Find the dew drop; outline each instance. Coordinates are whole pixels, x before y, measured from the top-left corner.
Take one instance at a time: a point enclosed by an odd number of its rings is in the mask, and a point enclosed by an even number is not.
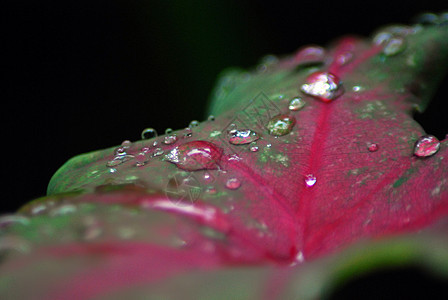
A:
[[[287,134],[291,132],[294,125],[295,125],[296,121],[294,117],[287,115],[282,114],[280,115],[274,116],[268,123],[266,127],[268,128],[269,134],[276,136],[282,136]]]
[[[308,76],[305,84],[301,85],[301,90],[306,94],[316,97],[324,102],[328,102],[338,97],[342,94],[342,86],[340,81],[338,77],[332,73],[326,72],[316,72]]]
[[[313,174],[309,174],[305,176],[305,182],[306,186],[311,187],[315,185],[317,181],[317,179]]]
[[[406,43],[404,38],[400,37],[393,37],[387,41],[382,51],[384,55],[389,56],[393,56],[400,53],[404,51],[406,47]]]
[[[213,115],[209,115],[207,119],[209,121],[215,121],[215,116]]]
[[[222,155],[222,149],[210,142],[204,141],[193,141],[181,145],[172,149],[169,153],[165,155],[165,159],[169,162],[174,163],[178,167],[185,170],[190,171],[205,169],[218,169],[218,164]]]
[[[9,227],[15,224],[28,225],[30,222],[29,218],[27,218],[27,217],[15,214],[10,214],[12,215],[6,215],[0,216],[0,229],[8,228]]]
[[[205,189],[205,193],[212,195],[215,195],[217,192],[216,188],[212,186],[207,186]]]
[[[297,63],[304,64],[306,64],[319,63],[323,61],[325,56],[325,49],[321,47],[317,46],[307,46],[307,47],[299,49],[296,53],[294,59]]]
[[[378,144],[374,143],[368,143],[367,145],[368,151],[372,152],[376,152],[377,151],[379,147]]]
[[[165,134],[168,135],[172,133],[173,131],[173,129],[172,128],[168,128],[165,130]]]
[[[239,129],[234,129],[229,131],[229,143],[233,144],[234,145],[239,145],[251,143],[259,139],[259,138],[258,134],[254,131],[247,129],[237,130]]]
[[[177,136],[175,135],[167,135],[169,136],[165,136],[163,142],[164,144],[169,145],[174,144],[177,140]]]
[[[259,149],[258,144],[257,146],[256,142],[252,142],[250,145],[249,150],[252,152],[257,152]]]
[[[119,165],[123,163],[125,161],[122,158],[118,157],[116,158],[115,158],[107,162],[106,166],[109,167],[114,167]]]
[[[438,24],[439,20],[438,16],[436,14],[432,13],[423,13],[416,17],[414,21],[419,24],[422,25],[434,25]]]
[[[184,138],[188,138],[192,137],[192,131],[190,127],[186,127],[188,128],[185,128],[185,133],[184,131],[183,136]]]
[[[353,54],[350,52],[346,52],[337,56],[336,59],[335,58],[337,64],[342,66],[345,65],[350,62],[353,58]]]
[[[212,183],[210,182],[214,181],[214,177],[209,172],[205,172],[203,176],[204,182],[208,183]]]
[[[119,147],[115,149],[114,154],[116,157],[121,156],[123,156],[127,154],[126,151],[125,147]]]
[[[229,178],[226,182],[225,186],[229,189],[234,190],[238,189],[241,185],[241,181],[237,178]]]
[[[164,152],[165,151],[161,148],[156,148],[154,152],[153,153],[153,157],[156,157],[162,155]]]
[[[193,128],[199,126],[199,122],[196,120],[194,120],[190,122],[188,127],[191,128]]]
[[[434,136],[430,135],[426,135],[421,137],[416,141],[414,148],[414,154],[415,156],[424,158],[425,157],[429,157],[437,153],[440,148],[440,143],[438,139]]]
[[[122,147],[126,149],[130,148],[130,147],[132,143],[132,142],[128,140],[124,140],[121,145]]]
[[[141,152],[146,153],[150,151],[150,148],[148,147],[142,147],[141,150]]]
[[[142,152],[138,154],[135,159],[136,159],[136,164],[134,164],[138,167],[141,167],[145,165],[147,163],[148,159],[146,155],[147,152]]]
[[[150,139],[156,137],[157,137],[157,131],[153,128],[147,128],[142,131],[141,136],[142,139]]]
[[[306,102],[300,97],[294,97],[290,102],[288,107],[290,111],[296,111],[300,110],[305,106]]]

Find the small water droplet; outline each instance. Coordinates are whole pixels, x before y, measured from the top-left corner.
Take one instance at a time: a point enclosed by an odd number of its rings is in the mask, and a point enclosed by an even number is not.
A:
[[[434,25],[438,24],[439,20],[439,18],[436,14],[427,12],[429,13],[424,13],[417,16],[414,21],[419,24],[422,25]]]
[[[157,131],[153,128],[147,128],[142,131],[141,136],[142,139],[150,139],[156,137],[157,137]]]
[[[165,151],[161,148],[156,148],[154,152],[153,153],[153,157],[156,157],[162,155],[164,152]]]
[[[372,152],[376,152],[377,151],[379,147],[378,144],[374,143],[368,143],[367,145],[368,151]]]
[[[414,155],[418,157],[429,157],[433,155],[439,151],[440,147],[440,141],[434,136],[430,135],[426,135],[421,137],[416,141],[414,149]]]
[[[158,145],[158,141],[154,141],[152,144],[153,147],[156,147]]]
[[[226,182],[225,186],[229,189],[234,190],[238,189],[241,185],[241,181],[237,178],[229,178]]]
[[[256,152],[260,149],[259,148],[256,142],[252,142],[250,145],[250,148],[249,148],[251,152]]]
[[[174,144],[177,140],[177,136],[175,135],[167,135],[169,136],[165,136],[163,142],[164,144],[169,145]]]
[[[150,151],[150,148],[148,147],[142,147],[141,150],[143,153],[146,153]]]
[[[309,174],[305,176],[305,184],[309,187],[311,187],[315,185],[317,181],[317,179],[313,174]]]
[[[71,204],[64,204],[54,208],[49,211],[49,215],[54,216],[58,216],[70,214],[74,213],[77,211],[77,207],[75,205]]]
[[[210,182],[214,181],[214,177],[209,172],[205,172],[203,176],[204,182],[208,183],[212,183]]]
[[[272,147],[272,143],[271,145],[270,143],[266,145],[267,148],[271,148]]]
[[[269,132],[269,134],[276,136],[282,136],[287,134],[291,132],[296,122],[294,117],[287,115],[285,115],[281,114],[274,117],[268,122],[267,126],[266,126]]]
[[[191,129],[192,128],[188,127],[186,128],[185,129],[185,133],[184,131],[183,136],[184,138],[188,138],[192,137],[193,134]]]
[[[199,122],[196,120],[194,120],[190,122],[188,127],[191,129],[192,128],[199,126]]]
[[[173,131],[173,129],[172,128],[168,128],[165,130],[165,134],[168,135],[172,133]]]
[[[325,102],[328,102],[335,99],[341,95],[343,91],[341,83],[338,77],[332,73],[326,72],[316,72],[308,76],[305,84],[301,85],[301,90],[306,94],[316,97]]]
[[[215,116],[213,115],[209,115],[207,119],[209,121],[215,121]]]
[[[404,38],[400,37],[393,37],[387,41],[382,51],[384,55],[388,56],[392,56],[400,53],[405,50],[406,47],[406,43]]]
[[[239,129],[234,129],[229,132],[229,142],[234,145],[238,145],[247,144],[255,141],[259,139],[259,138],[258,134],[254,131],[247,129],[237,130]]]
[[[118,171],[114,168],[110,168],[109,171],[109,173],[115,173]]]
[[[336,59],[335,58],[337,64],[342,66],[345,65],[353,59],[353,53],[349,52],[345,52],[337,56]]]
[[[353,86],[352,90],[355,92],[358,92],[362,90],[362,87],[360,86]]]
[[[125,147],[119,147],[115,149],[114,154],[116,156],[123,156],[127,154],[126,151]]]
[[[117,166],[123,163],[124,161],[121,157],[117,157],[107,162],[106,166],[108,167],[112,167]]]
[[[165,155],[165,159],[180,168],[188,171],[192,171],[206,169],[218,169],[218,164],[222,155],[222,149],[210,142],[204,141],[193,141],[181,145],[172,149],[169,153]]]
[[[306,102],[300,97],[296,97],[292,99],[291,100],[289,104],[289,110],[294,111],[298,111],[302,109],[306,104]]]
[[[215,195],[217,192],[216,188],[212,186],[207,186],[205,189],[205,193],[212,195]]]
[[[142,152],[138,154],[137,155],[135,159],[136,160],[136,164],[134,164],[138,167],[141,167],[145,165],[147,162],[148,161],[147,152]]]
[[[321,62],[324,60],[325,54],[325,49],[319,46],[313,46],[307,46],[298,50],[295,55],[294,59],[297,63],[304,64],[308,64]]]
[[[130,147],[132,143],[132,142],[128,140],[124,140],[121,145],[124,149],[126,149],[130,148]]]
[[[12,215],[6,215],[0,216],[0,229],[8,228],[9,227],[16,224],[27,225],[31,222],[30,221],[27,217],[15,214],[10,214]]]

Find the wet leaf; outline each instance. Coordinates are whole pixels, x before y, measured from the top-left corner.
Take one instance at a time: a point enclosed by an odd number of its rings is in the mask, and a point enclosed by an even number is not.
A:
[[[160,136],[78,156],[67,162],[53,177],[48,188],[49,196],[33,201],[22,208],[14,221],[4,222],[0,248],[4,251],[0,292],[15,298],[30,297],[75,299],[101,296],[112,299],[150,294],[155,299],[229,299],[238,296],[245,299],[319,297],[325,294],[325,283],[342,259],[361,268],[372,256],[355,256],[369,248],[374,253],[381,253],[379,261],[397,262],[406,250],[398,241],[375,246],[376,239],[414,232],[433,224],[448,214],[448,141],[431,141],[431,155],[415,155],[416,142],[428,135],[412,117],[413,110],[425,108],[446,68],[448,56],[448,26],[417,26],[395,26],[380,30],[373,40],[349,37],[340,40],[311,60],[308,55],[298,54],[280,59],[265,60],[256,71],[224,75],[215,91],[210,112],[214,117],[183,130],[169,132],[170,139]],[[235,143],[235,132],[257,132],[257,139],[249,135],[251,141]],[[361,250],[344,250],[361,241],[371,243]],[[442,244],[442,266],[446,271],[446,240]],[[306,284],[316,271],[319,275],[313,287]]]

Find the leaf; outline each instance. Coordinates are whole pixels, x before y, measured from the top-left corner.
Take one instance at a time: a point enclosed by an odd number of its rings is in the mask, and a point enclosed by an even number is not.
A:
[[[307,297],[303,292],[318,297],[325,293],[323,285],[308,290],[303,281],[318,267],[320,274],[335,263],[333,257],[350,257],[342,251],[357,242],[369,241],[368,247],[375,255],[397,247],[402,254],[399,241],[376,246],[370,245],[377,239],[417,231],[436,222],[448,214],[448,185],[447,140],[442,141],[437,153],[426,158],[413,155],[415,142],[426,132],[412,118],[413,109],[424,109],[442,76],[448,59],[448,26],[394,26],[380,30],[373,41],[349,36],[336,42],[323,52],[321,48],[308,47],[280,60],[269,57],[253,72],[233,72],[221,79],[209,110],[215,117],[190,128],[174,132],[162,137],[130,143],[126,141],[120,146],[77,156],[66,163],[54,176],[49,185],[48,196],[29,203],[6,221],[10,224],[2,237],[3,248],[9,249],[1,270],[0,292],[13,298],[31,297],[75,299],[102,296],[113,299],[150,293],[153,298],[227,299],[237,297],[246,299]],[[201,281],[208,282],[204,289],[196,285]],[[370,260],[368,255],[359,260]],[[45,269],[45,276],[38,275]]]

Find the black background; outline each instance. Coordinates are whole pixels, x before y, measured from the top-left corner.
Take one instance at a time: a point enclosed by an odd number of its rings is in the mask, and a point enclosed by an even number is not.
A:
[[[54,172],[66,161],[75,155],[116,145],[125,139],[139,140],[142,128],[153,127],[162,132],[168,127],[178,129],[186,127],[191,120],[205,120],[206,103],[218,73],[227,67],[236,66],[247,68],[254,66],[261,57],[270,53],[280,55],[290,53],[299,47],[310,43],[323,45],[340,36],[349,33],[367,36],[379,26],[392,23],[409,23],[419,12],[428,11],[440,12],[448,9],[423,1],[408,1],[404,3],[389,1],[369,3],[360,0],[356,4],[341,2],[297,1],[293,6],[286,1],[265,2],[253,1],[114,1],[2,1],[1,8],[2,51],[2,72],[7,78],[2,89],[2,136],[1,161],[3,177],[1,211],[11,211],[28,201],[45,194],[47,184]],[[447,130],[447,123],[441,120],[446,114],[436,106],[431,114],[427,126],[440,130],[439,137]]]

